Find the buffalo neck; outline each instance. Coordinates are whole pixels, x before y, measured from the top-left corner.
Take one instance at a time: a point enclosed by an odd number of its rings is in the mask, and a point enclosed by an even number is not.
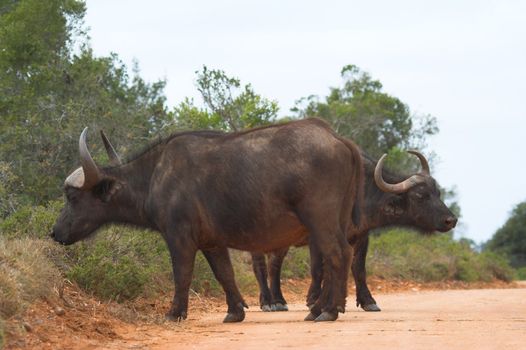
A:
[[[161,144],[153,147],[139,156],[119,166],[104,169],[105,173],[116,180],[120,188],[116,192],[114,200],[118,203],[115,215],[115,222],[134,225],[136,226],[158,230],[149,218],[145,207],[149,194],[150,184],[153,173],[164,148]]]

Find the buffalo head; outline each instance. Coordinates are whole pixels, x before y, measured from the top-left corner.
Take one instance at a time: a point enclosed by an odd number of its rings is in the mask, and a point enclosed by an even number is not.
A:
[[[432,232],[436,231],[445,232],[450,230],[456,226],[457,220],[456,216],[449,210],[440,197],[440,191],[436,182],[430,174],[429,166],[425,157],[417,151],[408,151],[419,158],[422,168],[421,172],[415,174],[403,181],[395,184],[388,183],[384,180],[382,172],[386,154],[381,157],[376,166],[374,172],[374,179],[377,186],[384,192],[394,194],[391,196],[385,196],[386,200],[382,208],[385,214],[390,217],[395,221],[417,228],[425,232]]]
[[[79,147],[81,167],[72,172],[65,180],[64,187],[66,202],[52,230],[51,236],[55,241],[67,245],[72,244],[87,237],[103,225],[111,221],[119,207],[114,198],[121,187],[121,183],[116,179],[106,174],[96,165],[87,148],[86,141],[87,128],[80,134]],[[120,161],[113,148],[102,132],[103,140],[113,165]],[[108,143],[111,149],[108,148]]]

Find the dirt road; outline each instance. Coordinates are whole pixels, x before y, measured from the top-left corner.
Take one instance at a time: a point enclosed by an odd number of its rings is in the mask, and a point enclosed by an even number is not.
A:
[[[157,326],[131,327],[120,331],[122,339],[104,345],[106,349],[263,349],[290,348],[313,349],[327,348],[380,349],[526,349],[526,285],[519,289],[465,290],[410,292],[395,294],[377,294],[376,298],[383,311],[378,313],[367,313],[349,305],[348,310],[338,321],[329,323],[314,323],[302,321],[308,310],[302,305],[291,305],[291,311],[280,313],[263,313],[254,306],[248,311],[245,321],[239,324],[222,324],[223,312],[214,312],[192,318],[184,323],[167,327]]]

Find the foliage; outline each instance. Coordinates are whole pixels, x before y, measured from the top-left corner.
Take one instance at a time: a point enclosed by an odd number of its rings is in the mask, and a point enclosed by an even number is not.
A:
[[[66,275],[85,289],[104,299],[111,299],[119,301],[132,299],[142,294],[150,295],[172,287],[171,268],[169,254],[164,242],[157,233],[120,226],[111,226],[104,229],[91,240],[80,242],[67,249],[68,258],[66,271]]]
[[[519,280],[526,280],[526,267],[523,267],[516,270],[516,278]]]
[[[211,269],[203,254],[198,252],[195,263],[191,288],[194,293],[202,294],[206,296],[219,296],[223,295],[223,290],[220,284],[215,278]],[[230,255],[234,271],[236,282],[240,290],[244,293],[253,294],[258,292],[255,277],[252,268],[250,257],[248,253],[235,250],[230,250]]]
[[[0,233],[5,237],[21,238],[21,237],[44,238],[48,236],[57,218],[63,203],[59,200],[50,202],[45,206],[23,206],[4,220],[0,222]]]
[[[297,279],[310,278],[310,258],[309,251],[307,247],[292,247],[289,251],[284,261],[282,271],[282,278],[295,278]]]
[[[201,94],[205,107],[201,108],[195,106],[193,100],[185,99],[174,111],[175,125],[181,128],[196,129],[213,129],[229,131],[235,131],[247,128],[268,124],[277,117],[278,107],[277,102],[268,100],[255,93],[250,84],[242,86],[239,79],[227,76],[225,72],[220,70],[211,70],[204,66],[201,71],[197,71],[197,89]]]
[[[18,204],[19,199],[16,194],[16,189],[18,184],[18,180],[17,176],[13,173],[10,164],[5,162],[0,161],[0,219],[7,216],[15,211]]]
[[[509,259],[511,265],[518,268],[521,267],[526,267],[526,202],[522,202],[515,207],[506,223],[501,227],[487,243],[485,247],[486,250],[497,252],[501,254],[505,254]]]
[[[423,148],[427,137],[438,132],[435,118],[428,116],[418,116],[412,115],[408,106],[397,98],[382,91],[382,84],[354,65],[346,65],[341,72],[343,83],[342,87],[331,88],[329,95],[322,101],[317,95],[299,99],[292,111],[301,118],[316,116],[327,120],[339,134],[352,139],[372,157],[378,158],[384,153],[390,152],[394,153],[396,149]],[[391,161],[388,165],[394,166],[399,163],[400,157],[395,161]],[[399,155],[406,155],[399,151]]]
[[[134,68],[132,78],[128,74],[126,66],[114,55],[107,57],[95,57],[87,44],[87,36],[83,28],[82,20],[85,12],[85,2],[73,0],[23,0],[3,4],[0,13],[0,40],[2,47],[0,54],[0,113],[0,159],[10,164],[11,170],[21,184],[17,192],[25,203],[40,204],[57,197],[67,174],[78,161],[78,137],[84,126],[90,126],[92,141],[99,129],[104,129],[121,142],[121,150],[142,144],[153,135],[158,134],[171,115],[165,107],[164,80],[149,85],[140,78],[138,68]],[[93,149],[97,160],[105,159],[100,146]]]
[[[367,263],[367,269],[369,274],[388,279],[401,279],[423,281],[458,280],[470,282],[477,281],[489,281],[493,279],[512,281],[514,272],[503,257],[493,253],[477,253],[466,242],[454,240],[450,234],[439,234],[431,236],[424,236],[415,232],[398,229],[392,229],[379,236],[371,238]]]

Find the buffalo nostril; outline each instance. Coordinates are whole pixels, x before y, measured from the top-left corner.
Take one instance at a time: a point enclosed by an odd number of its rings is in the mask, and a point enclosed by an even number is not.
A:
[[[455,227],[457,222],[457,218],[452,216],[451,216],[447,218],[446,218],[445,222],[447,226],[453,228],[451,227]]]

